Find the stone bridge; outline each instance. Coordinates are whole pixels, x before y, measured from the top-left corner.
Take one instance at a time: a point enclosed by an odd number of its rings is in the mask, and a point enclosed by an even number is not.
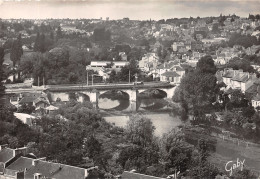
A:
[[[167,94],[167,98],[172,98],[174,94],[175,89],[175,85],[174,85],[167,83],[155,83],[153,84],[149,83],[151,84],[137,85],[125,84],[117,85],[119,84],[115,85],[83,86],[72,87],[56,86],[47,86],[45,92],[50,94],[52,101],[56,101],[58,98],[62,101],[69,101],[72,96],[76,97],[77,101],[82,102],[87,99],[88,100],[96,107],[98,108],[98,104],[99,96],[102,94],[112,90],[124,92],[124,93],[128,94],[131,108],[132,111],[136,111],[138,93],[141,93],[148,90],[159,90],[163,91]]]

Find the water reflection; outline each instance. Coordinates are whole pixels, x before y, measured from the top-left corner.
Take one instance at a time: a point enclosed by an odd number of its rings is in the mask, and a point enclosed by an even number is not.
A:
[[[109,110],[127,111],[131,111],[130,103],[128,94],[124,92],[120,91],[108,91],[110,92],[103,93],[99,98],[99,104],[98,104],[100,109]],[[163,109],[167,106],[167,101],[165,100],[166,94],[160,90],[154,90],[150,91],[146,91],[142,93],[138,94],[137,98],[136,107],[137,105],[137,110],[144,110],[153,111]]]
[[[155,135],[157,136],[161,136],[165,133],[169,132],[171,129],[176,127],[183,123],[181,121],[178,117],[171,116],[170,114],[166,113],[162,113],[160,114],[148,114],[142,115],[145,117],[150,119],[155,127]],[[111,123],[119,127],[125,127],[129,118],[129,116],[107,116],[109,117],[104,117],[106,121]]]

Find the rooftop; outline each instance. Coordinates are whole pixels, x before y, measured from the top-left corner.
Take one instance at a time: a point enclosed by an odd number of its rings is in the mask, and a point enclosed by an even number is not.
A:
[[[32,165],[32,161],[35,160],[30,158],[24,157],[20,157],[12,163],[10,163],[12,164],[8,166],[7,169],[15,170],[19,171],[19,170],[23,171],[26,167],[27,169],[30,168]]]
[[[128,172],[129,171],[124,171],[122,175],[121,174],[121,179],[161,179],[163,178],[151,176],[138,173]]]
[[[12,158],[13,158],[13,149],[7,148],[5,148],[1,150],[0,153],[0,162],[6,163],[8,161]]]
[[[85,174],[85,169],[83,168],[76,167],[62,164],[49,162],[40,160],[39,159],[36,163],[36,165],[29,168],[25,174],[25,178],[29,179],[33,179],[35,173],[41,173],[42,175],[42,176],[54,178],[59,179],[82,179],[86,177]]]
[[[180,75],[173,71],[168,71],[164,73],[163,72],[162,76],[171,77],[179,77]]]

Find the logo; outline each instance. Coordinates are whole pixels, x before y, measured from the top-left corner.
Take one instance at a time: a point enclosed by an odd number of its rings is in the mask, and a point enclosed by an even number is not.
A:
[[[225,166],[225,170],[230,173],[230,176],[232,176],[233,170],[238,169],[240,169],[242,171],[244,166],[245,160],[246,159],[242,160],[238,160],[240,159],[238,157],[236,161],[228,161]]]

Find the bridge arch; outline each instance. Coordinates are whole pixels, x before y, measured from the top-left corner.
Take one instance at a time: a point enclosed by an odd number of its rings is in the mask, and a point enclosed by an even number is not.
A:
[[[114,89],[112,90],[101,91],[99,92],[98,101],[98,107],[104,109],[122,110],[124,110],[128,108],[129,104],[129,99],[130,97],[128,93],[123,90],[114,90]],[[108,100],[113,100],[111,101],[106,101]]]

